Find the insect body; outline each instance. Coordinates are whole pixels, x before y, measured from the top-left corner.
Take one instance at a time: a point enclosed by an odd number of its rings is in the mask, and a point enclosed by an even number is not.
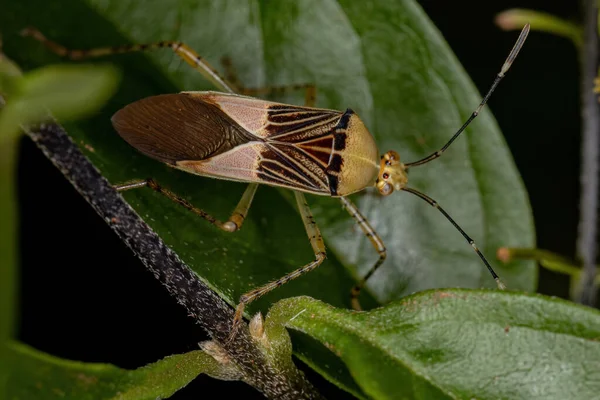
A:
[[[482,260],[500,288],[505,288],[491,266],[472,240],[437,202],[421,192],[408,187],[407,170],[438,158],[477,116],[498,84],[510,67],[526,39],[530,27],[526,25],[487,94],[469,118],[441,149],[422,159],[411,163],[401,163],[399,154],[392,150],[380,157],[373,138],[361,120],[352,110],[340,111],[314,108],[314,87],[306,86],[307,107],[302,107],[271,102],[238,94],[270,91],[237,88],[222,77],[190,48],[179,42],[163,42],[147,45],[136,45],[88,50],[69,50],[47,39],[38,31],[29,28],[24,33],[38,39],[58,54],[77,59],[88,57],[165,47],[169,47],[224,92],[186,92],[148,97],[126,106],[113,116],[112,121],[117,132],[132,146],[146,155],[175,168],[197,175],[250,183],[229,219],[223,223],[151,179],[135,181],[115,186],[119,191],[147,186],[175,201],[221,229],[232,233],[241,228],[259,183],[292,189],[315,256],[313,261],[275,281],[266,284],[241,296],[232,327],[237,328],[246,304],[287,282],[317,267],[325,258],[325,247],[320,233],[304,197],[304,193],[334,197],[339,199],[367,236],[380,257],[366,275],[351,291],[352,306],[360,310],[358,298],[361,289],[386,258],[385,245],[365,218],[346,196],[374,185],[384,197],[400,190],[414,194],[439,210],[459,231]]]
[[[379,171],[379,155],[373,138],[357,115],[350,109],[344,112],[279,104],[249,97],[215,92],[185,92],[146,98],[128,105],[114,115],[112,119],[115,129],[132,146],[151,157],[185,171],[199,175],[244,182],[258,182],[314,194],[338,197],[348,195],[373,185]]]

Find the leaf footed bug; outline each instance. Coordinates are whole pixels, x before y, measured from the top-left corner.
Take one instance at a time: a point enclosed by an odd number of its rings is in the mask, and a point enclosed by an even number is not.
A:
[[[296,85],[293,89],[306,89],[306,105],[302,107],[261,100],[247,95],[286,90],[281,88],[243,89],[231,79],[226,79],[189,47],[181,42],[166,41],[149,44],[99,48],[87,50],[70,50],[45,38],[40,32],[32,28],[24,29],[23,34],[36,39],[61,56],[78,59],[168,47],[216,86],[221,92],[185,92],[148,97],[127,105],[112,117],[113,125],[121,137],[140,152],[171,167],[202,176],[249,183],[239,202],[228,220],[224,222],[213,217],[151,179],[134,181],[115,186],[117,190],[123,191],[147,186],[173,200],[224,231],[235,232],[241,228],[259,184],[289,188],[293,191],[315,257],[313,261],[286,275],[242,295],[237,307],[232,329],[234,335],[242,317],[245,305],[278,287],[318,267],[326,257],[324,241],[303,194],[307,193],[340,198],[343,206],[355,220],[378,253],[379,258],[367,273],[351,290],[352,308],[360,309],[358,297],[366,282],[386,259],[386,246],[367,220],[346,196],[374,185],[383,197],[395,191],[409,192],[433,206],[457,229],[481,259],[501,290],[506,287],[471,238],[434,199],[408,186],[407,170],[427,163],[441,156],[478,115],[512,64],[523,45],[531,27],[526,24],[492,85],[476,109],[443,147],[426,157],[413,162],[402,163],[397,152],[389,151],[380,157],[374,139],[358,116],[350,109],[343,111],[314,108],[316,89],[310,85]]]

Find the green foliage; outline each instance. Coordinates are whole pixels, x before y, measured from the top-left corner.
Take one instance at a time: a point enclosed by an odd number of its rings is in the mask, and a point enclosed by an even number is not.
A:
[[[267,317],[267,327],[283,323],[293,331],[319,343],[344,362],[347,368],[321,370],[328,378],[364,398],[389,399],[500,399],[593,399],[600,389],[600,381],[593,376],[600,359],[600,312],[565,301],[538,296],[496,291],[454,289],[423,292],[365,313],[338,309],[306,297],[283,300],[274,306]]]
[[[519,30],[527,23],[531,24],[532,30],[550,33],[558,36],[562,36],[572,40],[575,45],[580,49],[583,45],[583,31],[580,25],[572,21],[565,20],[553,15],[535,10],[523,9],[510,9],[501,13],[496,16],[496,24],[501,28],[505,30]]]
[[[541,249],[515,248],[502,248],[498,250],[497,255],[500,260],[507,261],[518,259],[523,260],[535,260],[540,266],[556,273],[568,275],[570,282],[570,287],[569,294],[571,300],[575,301],[581,295],[581,276],[583,269],[581,263],[576,262],[553,252]],[[600,286],[600,274],[597,273],[594,282],[596,288]]]
[[[0,21],[6,52],[26,70],[60,60],[34,40],[17,36],[22,27],[33,25],[55,41],[74,49],[174,39],[184,41],[217,67],[222,56],[230,57],[241,81],[250,87],[312,82],[318,86],[317,106],[338,109],[353,108],[367,124],[383,152],[390,149],[399,151],[404,161],[416,160],[438,149],[464,121],[481,99],[436,29],[413,0],[361,2],[343,1],[236,1],[181,0],[175,3],[155,0],[141,4],[130,0],[66,0],[48,3],[37,0],[26,0],[5,5]],[[124,193],[127,200],[173,250],[205,281],[233,306],[243,293],[311,261],[313,257],[304,229],[288,192],[265,187],[259,190],[244,229],[234,234],[223,233],[153,191],[144,189]],[[440,160],[411,172],[411,185],[434,197],[475,239],[489,258],[498,246],[534,246],[533,230],[527,196],[504,141],[489,111],[485,111],[465,134]],[[212,89],[201,77],[167,50],[150,55],[127,55],[110,58],[123,69],[122,87],[103,110],[86,121],[65,124],[76,143],[111,182],[150,177],[219,218],[227,218],[243,192],[244,185],[192,176],[145,158],[121,140],[110,125],[110,115],[125,105],[142,97],[169,92]],[[475,287],[495,285],[482,264],[457,231],[440,214],[419,199],[402,193],[384,199],[369,191],[353,198],[384,239],[389,252],[387,262],[375,276],[361,300],[367,307],[425,289],[454,286]],[[338,307],[349,307],[349,288],[376,260],[377,254],[335,199],[310,197],[317,219],[326,239],[330,257],[313,273],[288,284],[247,308],[251,312],[263,309],[278,299],[306,294]],[[305,336],[294,336],[295,350],[312,366],[351,392],[385,397],[399,386],[400,378],[390,378],[395,371],[404,379],[413,373],[378,350],[365,355],[352,333],[343,331],[354,344],[356,358],[337,357]],[[537,272],[530,261],[495,267],[510,289],[535,290]],[[420,375],[406,390],[407,396],[426,392],[445,396],[459,389],[471,394],[472,381],[465,383],[467,389],[436,386]],[[383,365],[390,365],[389,383],[356,372],[357,359],[375,363],[378,356]],[[429,365],[425,357],[420,360],[437,376],[460,371],[459,364]],[[487,326],[478,327],[475,319],[470,324],[471,338],[484,346]],[[406,346],[428,345],[395,329],[393,336],[409,341]],[[291,93],[274,100],[302,103],[303,93]],[[449,331],[439,322],[440,334],[461,333],[457,330]],[[386,308],[392,317],[403,302]],[[342,346],[346,339],[338,333],[334,347]],[[341,379],[338,371],[350,370]]]
[[[0,22],[6,31],[6,52],[13,46],[16,60],[25,65],[38,65],[58,59],[36,42],[13,35],[26,25],[34,25],[52,39],[74,48],[181,38],[216,66],[222,56],[230,56],[242,82],[250,86],[310,82],[318,84],[318,106],[341,109],[352,107],[364,118],[383,150],[397,149],[406,161],[417,159],[442,145],[478,102],[478,95],[442,39],[421,10],[411,1],[374,3],[364,8],[353,2],[256,3],[181,1],[177,6],[157,1],[138,7],[126,1],[66,1],[44,6],[58,18],[51,21],[24,11],[39,4],[32,0],[16,5],[7,19]],[[124,194],[137,211],[186,262],[233,305],[240,294],[313,259],[297,213],[277,190],[261,187],[244,229],[233,235],[220,232],[147,189]],[[499,245],[532,244],[531,219],[524,189],[494,121],[486,111],[460,141],[440,160],[411,173],[412,185],[436,197],[491,256]],[[415,291],[433,287],[495,285],[480,261],[451,225],[422,201],[401,193],[385,200],[367,192],[356,199],[388,245],[390,259],[368,287],[381,302]],[[174,170],[141,156],[113,133],[108,117],[127,103],[151,94],[210,88],[196,72],[166,51],[151,56],[160,66],[147,62],[144,56],[114,57],[124,68],[123,88],[103,112],[89,121],[67,126],[78,143],[85,143],[87,155],[112,182],[150,176],[216,216],[227,217],[243,190],[243,185],[200,178]],[[311,198],[330,249],[330,258],[316,273],[285,286],[250,310],[261,308],[277,299],[303,293],[337,305],[346,305],[352,276],[362,275],[377,256],[335,200]],[[510,288],[535,289],[535,272],[531,264],[522,263],[498,268]],[[301,92],[280,100],[302,102]],[[127,38],[116,34],[114,23]]]
[[[118,74],[114,67],[109,66],[71,65],[51,65],[32,71],[23,76],[12,75],[10,70],[5,70],[0,88],[0,93],[6,93],[7,101],[0,116],[0,140],[6,140],[19,133],[20,125],[24,125],[39,122],[46,118],[49,113],[60,121],[72,120],[84,117],[101,107],[114,92],[118,81]],[[10,65],[3,62],[1,65]]]
[[[8,353],[5,343],[13,333],[13,326],[15,273],[18,247],[16,243],[16,196],[14,183],[17,145],[21,126],[40,122],[51,113],[62,120],[69,120],[79,118],[100,107],[115,90],[118,79],[118,75],[115,69],[109,66],[83,66],[61,65],[44,67],[22,75],[20,70],[14,62],[0,53],[0,92],[2,96],[0,116],[0,212],[0,294],[0,392],[5,385],[6,373],[4,369],[8,364],[4,361]]]
[[[229,372],[224,370],[213,357],[200,350],[172,356],[135,370],[125,370],[109,364],[85,363],[60,359],[37,351],[27,346],[13,343],[9,345],[9,359],[11,369],[5,395],[7,399],[75,399],[79,400],[106,399],[132,400],[166,398],[189,383],[193,378],[202,373],[218,377],[227,377]]]

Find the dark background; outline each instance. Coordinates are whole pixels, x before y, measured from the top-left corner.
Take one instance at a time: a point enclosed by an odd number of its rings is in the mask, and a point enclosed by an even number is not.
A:
[[[21,270],[19,339],[39,349],[62,357],[86,361],[109,362],[125,368],[135,368],[168,355],[193,350],[206,336],[155,280],[61,175],[28,139],[23,139],[19,169],[19,197],[21,225]],[[577,54],[569,40],[533,31],[516,62],[490,101],[490,105],[501,127],[529,193],[537,230],[538,246],[574,258],[578,215],[580,116]],[[444,36],[481,92],[486,92],[517,35],[500,31],[492,22],[496,13],[515,7],[537,9],[568,19],[578,19],[578,2],[570,0],[556,1],[468,1],[420,0],[421,4]],[[248,398],[263,398],[243,383],[222,382],[202,376],[172,398],[195,398],[210,392],[222,395],[244,395]],[[541,269],[539,292],[568,297],[568,279]],[[315,383],[331,398],[347,397],[309,371]],[[68,243],[69,253],[63,250]]]

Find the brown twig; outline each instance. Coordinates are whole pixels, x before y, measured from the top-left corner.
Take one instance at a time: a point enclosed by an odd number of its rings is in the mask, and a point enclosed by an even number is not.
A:
[[[594,306],[596,301],[596,295],[597,289],[594,283],[596,271],[597,245],[598,201],[598,170],[600,142],[600,106],[594,90],[594,81],[598,72],[598,9],[597,0],[584,0],[583,4],[584,26],[584,40],[581,57],[582,125],[582,133],[581,154],[582,160],[580,182],[581,186],[580,209],[580,215],[578,231],[577,250],[583,261],[583,272],[581,276],[581,292],[578,300],[583,304]]]
[[[111,185],[78,149],[61,126],[50,122],[29,130],[28,134],[36,144],[97,212],[132,250],[143,263],[166,288],[179,304],[183,305],[191,316],[207,331],[227,356],[227,360],[235,363],[246,381],[270,399],[307,399],[322,398],[316,390],[297,369],[278,370],[259,348],[257,342],[251,338],[247,328],[240,330],[233,340],[227,341],[233,317],[233,310],[222,299],[200,280],[135,212],[114,189]]]

